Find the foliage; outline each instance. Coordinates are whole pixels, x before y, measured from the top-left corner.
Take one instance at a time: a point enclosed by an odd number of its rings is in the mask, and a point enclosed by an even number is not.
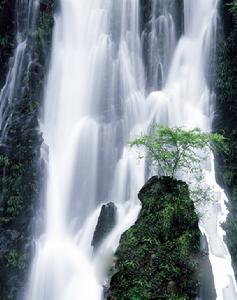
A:
[[[126,300],[131,299],[141,300],[146,299],[166,299],[175,300],[179,299],[188,300],[195,299],[198,294],[199,281],[198,278],[200,237],[200,233],[198,227],[198,216],[196,215],[193,203],[189,195],[188,187],[184,182],[173,180],[168,177],[152,177],[145,185],[139,193],[139,198],[142,203],[142,209],[135,225],[123,234],[116,255],[117,259],[116,266],[117,273],[112,277],[110,290],[108,299]]]
[[[10,161],[7,156],[3,155],[0,155],[0,167],[4,167],[2,168],[7,167],[10,165]]]
[[[230,14],[231,12],[236,20],[237,18],[237,0],[235,0],[229,4],[230,10]]]
[[[237,215],[237,164],[236,160],[237,154],[237,132],[236,128],[237,120],[237,54],[236,50],[237,30],[237,0],[232,0],[228,6],[223,6],[225,7],[223,18],[225,20],[234,20],[231,22],[224,22],[224,33],[221,37],[217,49],[216,80],[216,84],[215,88],[217,97],[216,106],[216,112],[214,120],[214,129],[226,137],[229,149],[228,153],[226,153],[220,149],[216,154],[216,174],[218,182],[225,190],[229,199],[228,208],[230,213],[227,218],[225,226],[227,244],[232,258],[232,262],[237,276],[237,254],[236,250],[237,245],[236,241]]]
[[[6,263],[7,267],[11,267],[18,268],[20,270],[25,270],[27,266],[27,261],[28,259],[26,254],[21,255],[14,249],[8,252],[5,257],[6,261]]]
[[[2,121],[2,126],[4,129],[2,136],[0,148],[0,228],[1,243],[0,250],[0,270],[3,275],[0,279],[1,293],[0,300],[10,300],[17,299],[18,295],[22,293],[25,282],[26,273],[28,269],[31,257],[32,225],[33,214],[37,208],[40,190],[42,182],[43,166],[40,162],[40,148],[42,141],[42,137],[39,131],[38,120],[38,111],[42,97],[43,89],[43,84],[47,70],[53,22],[54,1],[39,1],[39,10],[36,17],[36,30],[35,34],[31,32],[25,32],[28,36],[27,45],[22,63],[23,76],[18,84],[20,88],[16,92],[9,106],[4,112],[4,117]],[[0,19],[0,31],[0,80],[5,78],[7,70],[7,62],[12,53],[12,48],[11,41],[14,40],[14,29],[15,5],[16,1],[12,0],[5,1],[0,0]],[[6,39],[9,40],[6,44]]]
[[[15,13],[15,1],[13,0],[0,0],[0,85],[2,85],[6,74],[9,59],[13,52],[14,44],[14,33],[15,25],[14,21]]]
[[[225,145],[223,136],[216,133],[205,133],[200,130],[201,129],[185,130],[179,127],[171,128],[158,125],[153,125],[150,135],[144,135],[132,141],[130,145],[139,147],[142,146],[147,150],[148,155],[151,160],[153,165],[158,166],[158,171],[162,175],[174,178],[175,174],[180,170],[184,171],[188,170],[195,173],[199,167],[200,162],[206,158],[210,150]]]

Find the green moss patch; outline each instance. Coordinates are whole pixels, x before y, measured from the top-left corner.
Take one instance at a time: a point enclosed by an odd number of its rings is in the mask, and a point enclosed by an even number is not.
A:
[[[139,198],[142,204],[142,209],[135,225],[123,234],[116,255],[117,259],[116,268],[117,273],[112,277],[108,300],[125,300],[165,299],[188,300],[197,298],[199,288],[198,271],[199,267],[200,241],[200,234],[198,226],[198,216],[196,215],[193,203],[190,198],[188,188],[186,184],[180,181],[173,180],[168,177],[159,178],[157,177],[152,177],[141,190],[139,194]]]

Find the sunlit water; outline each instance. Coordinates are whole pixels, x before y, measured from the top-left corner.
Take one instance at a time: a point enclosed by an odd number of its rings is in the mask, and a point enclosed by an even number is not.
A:
[[[148,76],[151,83],[147,84],[144,68],[141,42],[139,0],[61,0],[61,11],[56,16],[51,63],[45,95],[44,115],[41,120],[45,143],[49,147],[47,188],[46,195],[46,231],[36,240],[36,252],[29,282],[28,300],[97,300],[101,299],[109,268],[113,262],[113,254],[118,245],[121,234],[135,222],[140,208],[137,194],[145,180],[145,162],[138,163],[136,151],[131,151],[127,145],[129,141],[148,128],[153,121],[172,126],[199,127],[208,132],[211,128],[212,96],[209,91],[205,76],[205,68],[210,62],[211,48],[215,42],[215,35],[217,4],[216,0],[185,0],[184,15],[184,34],[178,41],[172,11],[166,1],[153,1],[151,26],[152,30],[149,39]],[[217,199],[209,208],[205,208],[200,226],[207,236],[218,299],[231,300],[236,298],[234,277],[229,254],[224,242],[220,222],[226,218],[225,195],[216,183],[212,156],[209,167],[205,172],[207,182],[215,192]],[[91,243],[102,203],[113,201],[118,209],[117,224],[95,254]],[[164,51],[155,51],[160,42]],[[147,96],[147,85],[152,92]],[[159,84],[163,88],[157,91]]]

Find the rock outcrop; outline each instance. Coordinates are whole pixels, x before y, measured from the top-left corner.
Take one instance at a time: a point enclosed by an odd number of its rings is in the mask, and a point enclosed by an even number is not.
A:
[[[217,50],[216,75],[215,83],[216,101],[215,113],[213,126],[214,130],[221,133],[226,137],[229,150],[228,152],[220,151],[216,154],[216,174],[218,183],[224,188],[229,199],[228,208],[230,213],[224,226],[226,233],[226,241],[231,255],[236,277],[237,277],[237,191],[237,132],[236,128],[237,120],[237,52],[236,48],[237,32],[237,4],[236,0],[225,0],[221,2],[221,13],[223,24],[219,31],[219,40]]]
[[[108,299],[118,300],[133,299],[139,300],[164,299],[196,299],[199,293],[199,268],[200,260],[202,256],[200,250],[200,232],[198,226],[198,217],[195,211],[194,205],[189,195],[188,186],[183,182],[174,180],[167,177],[160,178],[156,177],[152,177],[141,190],[139,195],[142,205],[141,211],[136,224],[123,234],[116,255],[117,260],[116,265],[117,273],[112,277],[110,286]]]
[[[98,217],[98,222],[96,226],[95,231],[93,236],[92,245],[94,248],[94,252],[98,248],[105,237],[111,232],[114,227],[116,223],[117,213],[117,209],[114,203],[110,202],[102,206],[99,218]]]

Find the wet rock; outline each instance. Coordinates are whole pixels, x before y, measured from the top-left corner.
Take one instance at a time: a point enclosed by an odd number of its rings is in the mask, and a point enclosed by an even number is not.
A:
[[[158,266],[159,262],[159,258],[154,254],[152,254],[151,257],[150,261],[151,265],[156,266]]]
[[[108,299],[107,298],[109,294],[109,284],[107,281],[103,286],[103,295],[104,299]]]
[[[216,294],[215,290],[214,279],[211,265],[208,254],[209,252],[207,240],[205,235],[204,234],[201,238],[201,245],[202,255],[200,263],[200,270],[201,268],[200,277],[200,299],[205,300],[215,300],[216,298]]]
[[[13,52],[15,41],[14,43],[15,23],[15,9],[16,1],[14,0],[0,0],[0,86],[3,86],[7,71],[9,61],[11,56]]]
[[[4,144],[0,144],[0,155],[7,155],[8,153],[8,149],[7,145]]]
[[[4,233],[3,230],[0,230],[0,257],[1,257],[7,253],[7,252],[10,248],[12,241],[13,241],[19,238],[20,234],[18,231],[14,230],[12,230],[8,229],[7,231],[6,229]]]
[[[110,203],[103,205],[101,209],[100,215],[98,219],[98,222],[96,226],[92,242],[92,246],[93,246],[95,251],[99,246],[104,238],[109,234],[114,227],[116,223],[117,211],[117,209],[114,203],[110,202]]]
[[[47,1],[43,10],[40,6],[37,15],[35,28],[28,32],[26,22],[28,15],[26,8],[27,3],[23,1],[7,0],[0,0],[0,85],[3,86],[7,74],[7,70],[14,46],[11,41],[15,41],[15,28],[16,22],[23,35],[27,35],[27,45],[22,60],[17,82],[14,87],[10,83],[11,96],[8,100],[2,117],[2,127],[4,131],[0,132],[1,136],[0,155],[1,155],[0,176],[0,271],[5,276],[0,276],[0,300],[7,300],[23,299],[26,280],[32,258],[33,248],[32,237],[34,222],[34,217],[39,210],[40,202],[41,185],[45,177],[41,171],[40,158],[40,150],[43,139],[39,129],[38,115],[43,93],[44,82],[47,72],[53,24],[54,1]],[[12,58],[9,64],[13,64]]]
[[[174,281],[169,281],[168,284],[168,288],[167,286],[168,291],[173,292],[174,293],[176,289],[176,285]]]

